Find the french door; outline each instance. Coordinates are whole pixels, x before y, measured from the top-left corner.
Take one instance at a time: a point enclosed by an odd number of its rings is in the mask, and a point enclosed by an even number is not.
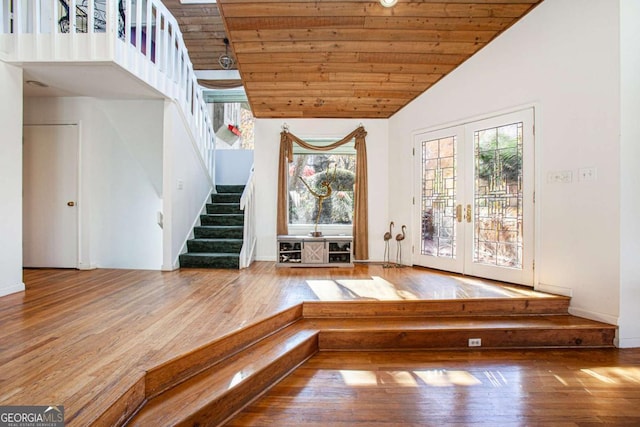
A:
[[[526,285],[533,285],[534,191],[534,155],[533,110],[529,109],[453,127],[415,135],[416,183],[416,211],[414,264],[459,273]]]

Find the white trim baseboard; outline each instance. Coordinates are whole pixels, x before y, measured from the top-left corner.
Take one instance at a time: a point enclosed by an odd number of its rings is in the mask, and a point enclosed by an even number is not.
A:
[[[569,306],[569,313],[572,315],[589,319],[606,323],[613,325],[618,325],[618,317],[611,315],[592,311],[577,307],[573,307]]]
[[[537,291],[549,293],[557,295],[560,295],[568,297],[572,297],[572,289],[564,287],[552,285],[542,283],[538,283],[534,286],[534,290]]]
[[[615,342],[616,347],[621,348],[640,348],[640,337],[637,337],[633,338],[628,338],[622,339],[616,338],[616,344]]]
[[[0,297],[8,295],[19,292],[21,292],[25,291],[25,284],[22,282],[20,282],[14,285],[0,288]]]

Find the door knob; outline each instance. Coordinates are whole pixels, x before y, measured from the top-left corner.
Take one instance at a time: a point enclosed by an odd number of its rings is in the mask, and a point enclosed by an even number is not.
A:
[[[472,209],[470,204],[467,204],[466,209],[466,217],[467,223],[471,223],[472,221]]]
[[[67,206],[71,207],[75,206],[75,202],[73,201],[69,201],[68,203],[67,201]]]
[[[462,205],[458,204],[456,207],[456,219],[458,223],[462,222]]]

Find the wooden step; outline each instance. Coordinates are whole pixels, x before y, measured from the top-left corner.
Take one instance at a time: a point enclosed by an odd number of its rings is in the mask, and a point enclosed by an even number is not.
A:
[[[303,306],[303,314],[305,318],[326,318],[339,317],[346,318],[369,317],[390,317],[459,316],[470,315],[474,316],[483,315],[522,315],[553,314],[567,314],[570,300],[568,297],[550,295],[549,297],[498,298],[434,300],[370,301],[337,301],[333,302],[321,301],[304,301]]]
[[[340,351],[439,350],[443,349],[470,350],[517,348],[581,348],[612,347],[617,327],[565,314],[568,298],[560,297],[435,301],[389,301],[305,302],[212,342],[188,354],[176,358],[148,371],[145,377],[146,402],[127,425],[137,426],[158,425],[220,425],[318,351]],[[469,339],[480,340],[481,346],[469,347]]]
[[[301,319],[302,311],[301,305],[297,305],[245,327],[234,331],[188,353],[177,357],[147,371],[145,379],[145,390],[147,399],[153,398],[162,392],[179,384],[210,367],[234,355],[261,340],[281,330],[287,326]]]
[[[296,323],[284,329],[219,363],[149,401],[126,425],[135,426],[169,425],[176,426],[216,426],[230,417],[277,382],[318,351],[317,332],[306,328],[301,324]]]
[[[592,348],[613,347],[616,326],[568,315],[546,315],[528,316],[474,316],[431,318],[384,318],[334,319],[307,319],[309,326],[320,330],[319,344],[320,350],[410,350],[444,349],[523,348],[587,347]],[[469,347],[469,339],[481,339],[481,347]]]

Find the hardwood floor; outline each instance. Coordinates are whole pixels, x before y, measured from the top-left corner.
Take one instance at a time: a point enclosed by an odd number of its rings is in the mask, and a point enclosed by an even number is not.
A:
[[[592,426],[597,425],[640,426],[640,350],[578,350],[558,350],[458,352],[442,351],[420,352],[320,352],[230,421],[227,426],[441,426]]]
[[[185,270],[172,272],[113,270],[78,271],[74,270],[24,270],[24,280],[27,288],[25,292],[0,298],[0,405],[64,404],[67,425],[83,426],[101,422],[99,416],[106,411],[119,411],[123,394],[131,397],[129,404],[135,405],[144,394],[145,372],[204,346],[211,341],[305,301],[387,301],[486,298],[549,298],[530,289],[413,268],[386,269],[379,265],[359,265],[352,269],[276,269],[273,263],[255,263],[252,267],[243,271],[223,270]]]

